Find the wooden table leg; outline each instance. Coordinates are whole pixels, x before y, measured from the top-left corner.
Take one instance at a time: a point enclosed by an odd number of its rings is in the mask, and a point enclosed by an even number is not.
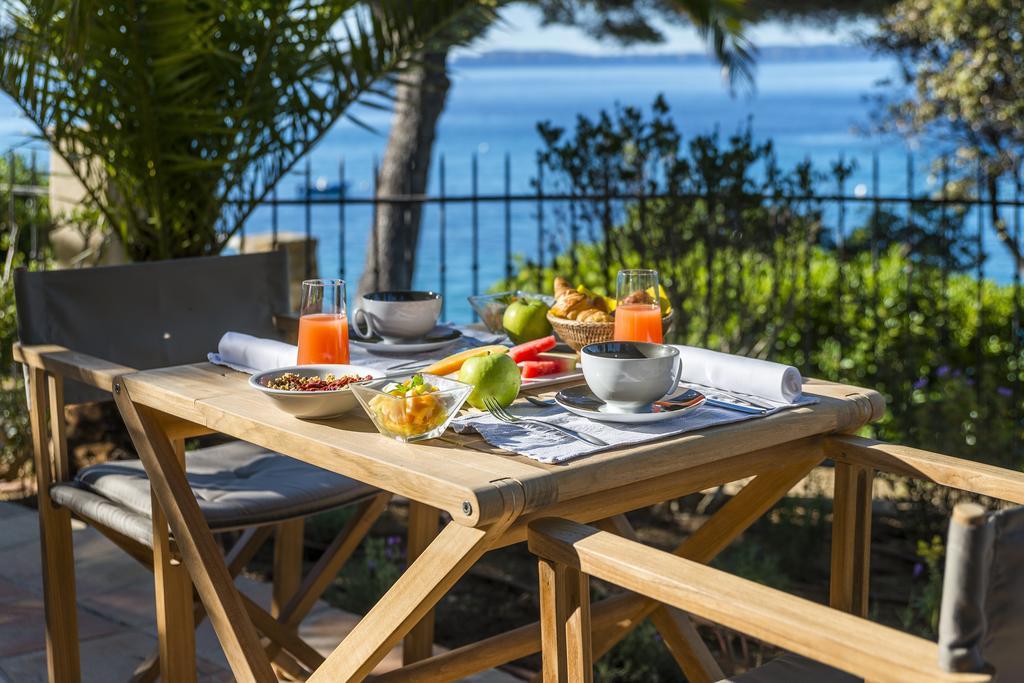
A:
[[[466,527],[451,521],[382,598],[355,627],[310,679],[310,683],[338,683],[362,680],[436,603],[473,564],[499,539],[514,517],[510,517],[486,529]]]
[[[168,535],[167,521],[156,496],[151,493],[152,503],[153,545],[153,570],[159,650],[160,680],[169,683],[193,683],[197,680],[195,650],[195,622],[192,584],[186,569],[174,555]],[[180,467],[184,468],[184,442],[176,439],[172,444],[176,460]]]
[[[151,482],[151,486],[173,532],[180,552],[214,628],[236,680],[257,683],[277,683],[257,632],[235,587],[220,550],[204,518],[175,453],[174,449],[155,412],[144,406],[135,406],[129,394],[130,381],[121,376],[115,383],[115,400]]]
[[[271,614],[276,617],[280,616],[283,609],[293,597],[301,584],[303,576],[304,518],[298,518],[275,525],[275,533],[273,559],[273,577]]]
[[[874,469],[865,466],[836,462],[833,504],[830,592],[829,601],[831,607],[866,618],[868,611],[872,499]]]
[[[439,510],[410,499],[407,540],[407,566],[411,566],[435,538],[438,534],[440,519]],[[403,664],[409,664],[431,657],[433,650],[435,615],[434,609],[430,609],[405,637],[403,643]]]
[[[271,614],[275,617],[280,617],[283,608],[294,595],[302,581],[304,538],[304,518],[299,518],[276,524],[273,554],[273,576]],[[271,664],[280,677],[284,671],[279,665]],[[297,635],[297,626],[291,630]]]

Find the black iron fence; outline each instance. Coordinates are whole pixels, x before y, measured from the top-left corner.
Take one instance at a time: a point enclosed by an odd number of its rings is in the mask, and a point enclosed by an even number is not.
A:
[[[436,227],[437,253],[442,255],[437,286],[443,292],[448,291],[448,258],[452,252],[450,208],[470,207],[468,220],[463,220],[470,238],[467,244],[456,243],[471,255],[472,290],[489,287],[494,283],[479,281],[484,262],[501,262],[501,277],[511,281],[519,258],[544,267],[562,247],[569,253],[574,253],[583,233],[579,218],[573,217],[573,207],[588,205],[607,207],[611,204],[641,206],[658,201],[693,201],[714,199],[703,193],[680,193],[600,191],[585,190],[570,192],[545,190],[544,167],[538,164],[530,181],[533,192],[511,192],[512,179],[509,155],[504,156],[503,192],[478,192],[479,166],[475,155],[471,159],[470,192],[451,192],[446,181],[446,160],[442,154],[437,165],[437,192],[425,194],[382,195],[376,192],[377,164],[373,164],[373,191],[363,196],[341,192],[336,196],[322,196],[314,193],[282,198],[275,189],[263,204],[270,212],[266,225],[255,229],[270,232],[274,246],[282,227],[281,208],[301,208],[303,234],[311,240],[333,232],[338,236],[336,257],[318,260],[335,265],[334,273],[343,278],[350,274],[348,236],[354,234],[362,239],[368,236],[368,224],[375,224],[377,208],[386,205],[418,205],[437,207],[436,219],[423,221]],[[1019,185],[1009,184],[1003,196],[946,196],[943,189],[928,193],[928,188],[916,188],[914,156],[906,156],[904,192],[882,192],[878,156],[872,156],[870,191],[863,184],[855,194],[847,192],[848,181],[840,179],[835,185],[809,194],[752,195],[748,198],[761,202],[813,202],[825,208],[825,221],[835,237],[833,245],[841,259],[853,213],[859,208],[878,213],[882,207],[900,207],[909,214],[916,207],[952,208],[973,211],[976,222],[972,238],[976,244],[975,273],[980,280],[993,276],[988,265],[993,257],[1002,257],[996,278],[1009,283],[1020,270],[1007,262],[1018,258],[999,244],[991,216],[998,213],[1004,225],[1015,225],[1015,217],[1008,215],[1024,206]],[[499,207],[502,216],[499,224],[481,227],[480,207]],[[622,214],[606,208],[598,237],[591,231],[590,240],[601,239],[616,224],[613,216]],[[533,249],[513,249],[513,236],[532,232],[535,237]],[[321,216],[314,220],[314,208],[335,208],[335,226]],[[369,209],[369,219],[354,226],[351,214],[360,208]],[[313,187],[311,167],[307,164],[305,171],[294,175],[305,179],[304,186]],[[340,162],[338,180],[332,187],[346,187],[345,164]],[[872,241],[883,241],[882,225],[872,223]],[[521,213],[514,219],[513,207],[530,207],[529,221]],[[252,226],[242,230],[239,245],[244,247],[247,232],[253,234]],[[1011,227],[1006,234],[1007,241],[1019,243]],[[487,254],[482,256],[480,249],[483,240],[488,242]],[[560,243],[552,239],[556,236],[568,237]],[[945,179],[932,183],[945,188]]]

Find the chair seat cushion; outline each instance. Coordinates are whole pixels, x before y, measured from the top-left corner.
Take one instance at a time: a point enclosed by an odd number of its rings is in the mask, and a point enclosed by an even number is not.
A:
[[[772,660],[761,666],[743,673],[724,679],[718,683],[860,683],[862,679],[807,658],[793,654],[786,654]]]
[[[186,452],[186,475],[200,507],[213,531],[224,531],[282,521],[346,505],[377,492],[373,487],[245,442],[237,441]],[[93,465],[80,470],[74,482],[53,487],[51,494],[56,502],[138,540],[141,530],[148,527],[151,514],[151,498],[149,481],[141,461],[125,460]],[[152,533],[146,533],[146,543],[150,542]]]

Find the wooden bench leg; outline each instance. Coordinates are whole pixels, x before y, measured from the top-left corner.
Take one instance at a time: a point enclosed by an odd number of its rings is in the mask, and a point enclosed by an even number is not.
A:
[[[538,571],[540,590],[540,614],[543,672],[543,683],[591,683],[593,678],[589,589],[589,578],[574,568],[541,559],[538,563]]]
[[[438,534],[440,519],[439,510],[410,499],[407,541],[407,566],[411,566]],[[433,650],[435,614],[432,608],[409,633],[403,640],[403,664],[407,665],[431,657]]]
[[[868,612],[870,560],[872,493],[874,470],[870,467],[836,462],[835,467],[835,486],[834,490],[830,589],[829,606],[866,618]]]
[[[61,480],[66,474],[66,446],[64,426],[62,383],[39,369],[32,369],[29,374],[30,414],[34,459],[38,489],[38,510],[40,526],[41,560],[46,628],[46,644],[49,681],[57,683],[72,683],[80,680],[80,668],[72,530],[70,512],[53,504],[48,491],[53,482]],[[46,416],[49,407],[51,427],[48,431]],[[53,446],[53,461],[50,449],[51,439]]]

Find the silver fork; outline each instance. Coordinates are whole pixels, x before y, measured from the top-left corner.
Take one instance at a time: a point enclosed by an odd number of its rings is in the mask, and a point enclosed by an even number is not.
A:
[[[536,419],[522,418],[513,415],[503,408],[493,397],[485,396],[483,402],[488,411],[498,420],[510,424],[531,424],[549,428],[586,443],[597,446],[609,446],[606,442],[596,437],[555,424]]]

